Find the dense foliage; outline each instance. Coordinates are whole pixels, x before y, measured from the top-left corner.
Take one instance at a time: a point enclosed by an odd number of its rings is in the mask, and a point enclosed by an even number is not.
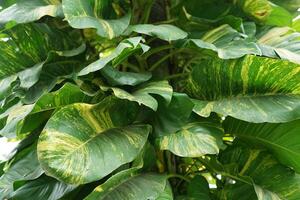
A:
[[[175,199],[182,200],[300,200],[300,19],[297,15],[297,10],[300,6],[300,0],[0,0],[0,140],[2,145],[9,144],[11,148],[0,146],[1,152],[5,150],[7,154],[0,156],[0,199],[27,200],[169,200]]]

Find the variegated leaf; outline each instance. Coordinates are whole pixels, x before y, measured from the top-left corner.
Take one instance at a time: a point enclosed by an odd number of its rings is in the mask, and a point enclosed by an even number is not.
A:
[[[25,0],[27,1],[20,0],[16,0],[14,3],[0,12],[0,24],[2,23],[6,23],[10,21],[14,21],[18,23],[26,23],[38,20],[44,16],[48,15],[54,17],[59,16],[63,16],[61,4],[60,0]]]
[[[189,123],[184,126],[178,131],[174,133],[167,134],[164,136],[158,139],[159,143],[160,149],[164,150],[168,150],[177,155],[183,157],[199,157],[208,154],[218,154],[220,147],[221,149],[223,144],[222,140],[223,134],[223,130],[216,125],[212,123],[202,122],[196,122],[192,123]]]
[[[263,22],[267,20],[270,15],[272,11],[271,2],[267,0],[238,0],[234,2],[236,2],[238,6],[240,6],[243,11],[251,18],[260,22]]]
[[[232,134],[244,141],[250,143],[254,145],[259,145],[268,149],[284,164],[291,167],[300,174],[300,146],[298,141],[300,140],[299,132],[300,130],[300,120],[298,120],[286,123],[280,123],[276,124],[270,123],[260,123],[256,124],[234,119],[232,118],[227,118],[224,123],[225,132]]]
[[[211,50],[217,53],[220,58],[224,59],[228,59],[239,58],[245,55],[250,54],[261,55],[261,51],[258,47],[256,43],[252,40],[247,39],[248,36],[239,32],[226,24],[221,26],[207,32],[199,39],[191,39],[186,41],[185,45],[192,47],[196,46],[198,48]]]
[[[63,108],[50,118],[39,139],[38,146],[38,158],[43,168],[47,174],[67,183],[76,184],[82,184],[95,181],[104,177],[120,166],[133,160],[140,152],[147,140],[148,135],[151,129],[148,125],[136,125],[126,126],[132,123],[135,118],[137,111],[137,106],[135,103],[110,97],[95,105],[85,104],[75,104],[67,106]]]
[[[115,18],[116,13],[114,13],[113,7],[111,1],[103,0],[96,0],[92,1],[82,0],[62,0],[63,11],[66,19],[72,27],[80,29],[90,28],[94,28],[97,30],[97,34],[103,37],[106,37],[110,39],[121,35],[126,29],[130,23],[131,15],[132,14],[128,13],[124,16],[118,19]],[[114,19],[110,18],[113,17]]]
[[[255,199],[262,200],[269,199],[271,200],[300,199],[300,175],[296,173],[291,169],[281,164],[270,154],[268,152],[253,148],[251,149],[245,146],[243,147],[237,146],[233,146],[220,155],[220,159],[225,167],[234,167],[234,170],[227,169],[224,175],[229,174],[229,178],[237,180],[235,184],[228,182],[227,183],[220,193],[220,199],[233,199],[250,200]]]
[[[254,56],[247,56],[237,60],[227,60],[213,59],[204,61],[193,67],[193,71],[188,79],[187,87],[187,91],[189,95],[199,100],[193,102],[198,105],[194,109],[200,116],[208,116],[211,111],[227,116],[227,115],[250,122],[286,122],[300,118],[300,67],[296,64],[286,61],[276,59],[272,59]]]

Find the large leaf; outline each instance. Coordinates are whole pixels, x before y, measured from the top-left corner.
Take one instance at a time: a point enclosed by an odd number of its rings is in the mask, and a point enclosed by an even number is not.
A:
[[[135,90],[131,93],[126,92],[126,91],[119,88],[111,88],[113,91],[115,96],[121,99],[125,99],[139,103],[140,105],[142,104],[150,108],[155,111],[157,110],[158,104],[157,100],[153,97],[150,95],[158,95],[164,98],[168,104],[171,101],[173,90],[172,88],[167,81],[158,81],[156,82],[152,82],[142,85]],[[109,89],[110,88],[103,87],[101,88],[105,90]]]
[[[113,66],[118,64],[120,62],[125,58],[126,58],[130,55],[136,51],[141,50],[144,52],[148,51],[149,47],[141,43],[144,39],[141,37],[135,37],[124,40],[107,56],[101,57],[100,58],[99,60],[94,62],[87,66],[78,73],[79,76],[81,76],[89,74],[89,73],[97,71],[103,68],[108,64],[113,61],[114,61]]]
[[[300,121],[298,120],[287,123],[273,124],[267,123],[255,124],[242,121],[231,118],[227,118],[224,123],[226,133],[230,133],[243,140],[249,143],[256,145],[260,145],[268,149],[275,154],[280,161],[284,164],[291,167],[299,173],[300,171],[300,146],[298,142],[300,138],[299,134],[300,128]]]
[[[63,16],[60,0],[49,0],[51,1],[43,0],[25,0],[27,1],[20,0],[16,0],[13,5],[12,5],[5,9],[0,12],[0,24],[2,23],[6,23],[10,21],[14,21],[18,23],[26,23],[34,21],[39,19],[46,15],[54,17],[59,16]]]
[[[228,25],[226,24],[207,32],[199,39],[195,39],[187,40],[186,45],[193,47],[195,46],[199,48],[211,50],[217,52],[218,56],[223,59],[229,59],[238,58],[248,54],[253,54],[260,55],[261,51],[260,50],[253,40],[249,39],[247,35],[240,33]]]
[[[118,175],[111,178],[105,183],[102,185],[97,187],[85,200],[107,200],[111,199],[116,200],[146,200],[151,199],[156,200],[160,198],[160,196],[164,191],[167,186],[167,180],[165,175],[152,174],[148,174],[132,175],[123,173],[122,176]]]
[[[183,126],[178,132],[172,133],[167,134],[159,139],[160,149],[164,150],[168,150],[176,155],[184,157],[199,157],[208,154],[218,154],[220,149],[223,144],[222,140],[223,134],[223,130],[216,125],[212,123],[202,122],[195,122],[193,123],[189,123]]]
[[[6,124],[0,131],[0,134],[7,137],[13,137],[19,134],[21,131],[26,117],[29,115],[35,114],[60,108],[66,105],[79,102],[87,102],[92,98],[82,92],[78,87],[72,84],[66,83],[60,90],[50,93],[44,95],[34,104],[28,105],[24,105],[20,104],[14,107],[10,112],[2,117],[7,117]]]
[[[295,200],[300,198],[299,186],[300,184],[300,175],[295,173],[294,171],[280,164],[272,155],[267,152],[256,149],[251,149],[244,147],[234,147],[229,149],[223,154],[221,156],[221,160],[225,167],[231,166],[230,168],[234,167],[235,168],[224,173],[225,177],[227,175],[237,181],[235,184],[228,182],[221,192],[222,199],[233,199],[250,200],[256,199],[261,200],[270,199],[275,200],[288,199]]]
[[[25,199],[38,200],[44,199],[51,200],[55,200],[59,199],[70,192],[76,188],[77,187],[73,185],[69,185],[62,182],[60,182],[55,179],[45,176],[43,176],[35,180],[31,181],[30,181],[25,184],[12,193],[11,197],[15,200],[21,200]]]
[[[100,0],[91,1],[81,0],[62,0],[64,14],[66,19],[72,27],[81,29],[90,28],[94,28],[97,30],[97,34],[103,37],[106,37],[111,39],[120,35],[125,31],[128,26],[130,22],[131,15],[127,14],[119,19],[111,19],[111,13],[107,12],[114,12],[112,8],[112,1]]]
[[[213,111],[226,116],[228,115],[240,119],[251,122],[286,122],[300,118],[300,83],[300,67],[296,64],[281,60],[252,56],[247,56],[238,60],[228,60],[212,59],[204,61],[194,66],[193,70],[188,80],[187,87],[187,93],[201,101],[194,101],[197,106],[195,111],[202,116],[207,116]]]
[[[137,110],[137,107],[135,103],[110,97],[95,105],[83,104],[74,104],[63,108],[59,111],[49,120],[42,133],[39,139],[38,146],[38,155],[40,163],[47,174],[65,182],[73,184],[81,184],[90,182],[101,179],[123,164],[130,162],[137,156],[146,142],[151,127],[144,125],[136,125],[126,126],[134,121]]]
[[[32,180],[37,178],[42,175],[43,171],[41,168],[37,158],[36,145],[34,145],[20,152],[15,156],[15,160],[11,163],[9,168],[8,169],[0,178],[0,198],[3,199],[9,195],[13,192],[13,186],[14,182],[19,181],[28,180]]]

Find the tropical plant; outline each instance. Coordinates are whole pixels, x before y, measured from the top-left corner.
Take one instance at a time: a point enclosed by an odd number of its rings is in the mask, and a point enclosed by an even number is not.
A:
[[[300,5],[300,0],[0,0],[0,193],[0,199],[25,200],[184,200],[280,200],[300,200],[300,19],[296,12]]]

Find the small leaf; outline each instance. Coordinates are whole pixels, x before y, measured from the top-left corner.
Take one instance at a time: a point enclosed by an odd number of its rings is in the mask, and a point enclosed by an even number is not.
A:
[[[191,180],[191,181],[189,184],[187,189],[188,197],[196,199],[207,200],[211,200],[210,196],[210,192],[209,185],[207,181],[203,176],[197,175]]]
[[[178,131],[174,133],[170,133],[158,139],[161,150],[168,150],[178,156],[185,157],[199,157],[208,154],[218,154],[220,147],[221,149],[223,144],[222,140],[223,134],[223,130],[218,127],[212,123],[208,123],[196,122],[194,123],[190,123],[185,125]]]
[[[172,88],[167,81],[158,81],[156,82],[152,82],[142,85],[135,90],[131,93],[129,93],[124,90],[117,88],[110,88],[111,89],[113,90],[115,96],[121,99],[126,99],[130,101],[134,101],[138,103],[146,106],[150,108],[155,111],[157,110],[158,104],[157,100],[153,97],[152,98],[151,94],[158,95],[164,98],[168,104],[171,101],[173,90]],[[105,87],[101,88],[105,90],[110,89],[106,87]]]
[[[135,25],[129,26],[128,31],[127,29],[126,34],[131,34],[129,33],[134,32],[142,34],[149,35],[154,37],[158,37],[160,39],[168,41],[172,41],[186,38],[187,37],[187,33],[175,26],[167,24],[160,25],[144,24],[138,24],[140,25]]]

